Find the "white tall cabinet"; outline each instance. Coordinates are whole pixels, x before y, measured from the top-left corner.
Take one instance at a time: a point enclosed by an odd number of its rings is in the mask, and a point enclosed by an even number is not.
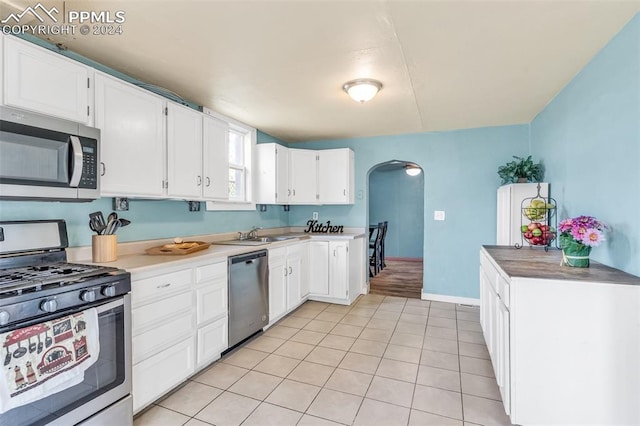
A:
[[[96,72],[95,79],[95,126],[101,129],[101,195],[106,196],[136,196],[152,198],[164,197],[165,171],[165,100],[144,90],[102,73]]]
[[[504,185],[498,188],[497,193],[497,232],[496,243],[499,245],[507,245],[522,244],[521,233],[521,228],[522,223],[528,224],[530,220],[522,215],[521,204],[525,198],[536,197],[538,183],[518,183]],[[549,194],[549,183],[540,183],[541,187],[540,192],[541,196],[546,198]]]
[[[363,239],[310,241],[310,267],[309,282],[310,290],[309,299],[341,304],[351,304],[362,291],[363,275],[362,261],[363,257]]]
[[[90,103],[92,88],[92,69],[84,65],[51,51],[38,47],[33,44],[15,37],[5,36],[2,41],[4,42],[3,50],[4,70],[3,83],[3,104],[90,125],[92,124],[93,113]]]

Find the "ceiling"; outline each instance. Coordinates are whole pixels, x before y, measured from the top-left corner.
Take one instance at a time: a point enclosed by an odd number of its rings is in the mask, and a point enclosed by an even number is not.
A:
[[[65,1],[65,10],[125,10],[124,35],[96,36],[50,36],[50,41],[63,44],[74,51],[141,80],[171,90],[186,99],[246,123],[287,142],[397,134],[528,123],[640,9],[640,1],[468,0],[407,1],[395,0],[369,1],[239,1],[97,1]],[[342,83],[355,78],[375,78],[385,85],[376,98],[362,105],[351,100],[341,89]],[[1,0],[3,14],[32,5],[37,1]],[[62,1],[42,1],[46,6],[57,5],[62,10]]]

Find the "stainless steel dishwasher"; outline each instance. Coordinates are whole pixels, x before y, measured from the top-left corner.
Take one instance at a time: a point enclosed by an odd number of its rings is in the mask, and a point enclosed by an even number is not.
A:
[[[229,257],[228,261],[229,273],[229,293],[228,344],[230,348],[234,346],[262,329],[268,324],[269,297],[268,292],[268,261],[267,250],[263,250]]]

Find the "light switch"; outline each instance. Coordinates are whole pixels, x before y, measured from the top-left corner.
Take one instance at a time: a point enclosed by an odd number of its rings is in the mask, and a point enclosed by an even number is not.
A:
[[[313,212],[312,215],[312,219],[314,220],[318,220],[318,212]]]
[[[439,221],[444,221],[445,219],[445,211],[434,211],[434,220]]]

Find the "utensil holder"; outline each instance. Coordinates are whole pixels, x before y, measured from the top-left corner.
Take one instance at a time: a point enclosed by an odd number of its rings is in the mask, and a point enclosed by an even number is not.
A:
[[[117,260],[117,235],[92,235],[92,261],[98,263],[111,262]]]

